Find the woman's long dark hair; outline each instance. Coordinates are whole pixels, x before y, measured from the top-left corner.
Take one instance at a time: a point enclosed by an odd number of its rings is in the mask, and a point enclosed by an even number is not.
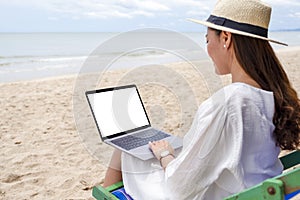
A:
[[[275,126],[274,134],[277,143],[283,150],[290,150],[299,149],[300,139],[300,101],[295,90],[292,87],[282,65],[277,57],[268,41],[240,35],[232,34],[232,40],[235,53],[237,60],[247,74],[257,82],[262,89],[273,92],[275,104],[275,112],[273,118],[273,122]],[[213,29],[218,36],[223,31]]]
[[[297,96],[296,92],[292,87],[286,74],[280,62],[268,41],[235,34],[232,34],[232,40],[235,53],[237,60],[247,74],[255,80],[260,85],[262,89],[273,92],[275,103],[275,114],[274,112],[273,122],[275,126],[274,134],[278,145],[283,149],[289,150],[298,149],[300,141],[300,101]]]

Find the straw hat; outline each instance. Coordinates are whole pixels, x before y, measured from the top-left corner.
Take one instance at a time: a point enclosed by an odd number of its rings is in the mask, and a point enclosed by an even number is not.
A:
[[[259,0],[219,0],[215,6],[214,9],[209,17],[206,21],[203,21],[195,19],[187,19],[193,22],[201,24],[211,28],[219,30],[226,31],[237,34],[256,38],[265,40],[279,44],[288,46],[287,44],[277,41],[268,38],[268,28],[270,20],[271,14],[271,7],[265,4]]]

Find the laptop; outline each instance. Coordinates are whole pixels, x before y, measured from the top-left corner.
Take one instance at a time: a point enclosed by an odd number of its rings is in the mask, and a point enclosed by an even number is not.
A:
[[[102,141],[110,145],[136,157],[142,160],[148,160],[155,157],[149,148],[149,141],[165,140],[169,141],[172,146],[175,150],[182,148],[182,138],[175,136],[152,127],[143,104],[136,85],[126,85],[124,86],[88,91],[85,94]]]

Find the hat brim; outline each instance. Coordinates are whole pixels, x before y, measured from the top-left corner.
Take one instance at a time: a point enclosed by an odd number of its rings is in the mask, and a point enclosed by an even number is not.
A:
[[[237,30],[214,24],[210,22],[194,19],[188,18],[187,20],[191,21],[195,23],[201,24],[208,27],[219,30],[223,31],[227,31],[232,33],[246,36],[260,39],[265,40],[282,45],[287,46],[289,46],[285,43],[284,43],[271,39],[264,37],[249,33],[242,31]]]

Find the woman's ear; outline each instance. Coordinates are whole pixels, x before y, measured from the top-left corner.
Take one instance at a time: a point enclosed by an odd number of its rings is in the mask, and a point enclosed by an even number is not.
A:
[[[231,33],[226,31],[222,31],[221,36],[221,41],[225,49],[228,49],[230,47],[231,43],[231,39],[232,35]]]

